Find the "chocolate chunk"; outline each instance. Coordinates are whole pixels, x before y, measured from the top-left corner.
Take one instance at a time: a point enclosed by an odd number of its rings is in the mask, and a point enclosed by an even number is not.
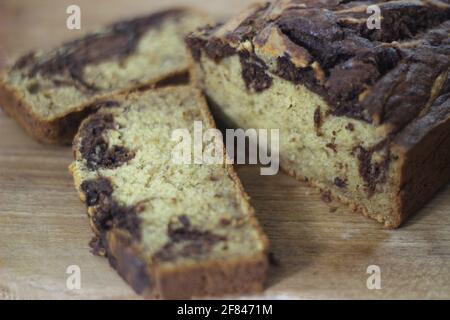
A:
[[[171,223],[168,228],[168,234],[171,240],[176,243],[177,242],[191,241],[196,242],[203,242],[213,244],[219,241],[224,241],[225,239],[224,237],[215,235],[211,232],[207,231],[202,231],[191,227],[190,224],[188,226],[184,225],[179,228],[174,228]]]
[[[231,220],[226,218],[221,218],[220,223],[221,226],[229,226],[231,224]]]
[[[286,13],[276,22],[280,29],[291,41],[308,50],[312,55],[316,57],[322,66],[328,66],[333,63],[338,57],[338,51],[335,42],[343,39],[344,33],[337,23],[335,17],[331,11],[319,9],[311,9],[307,10],[298,10]]]
[[[217,62],[221,61],[223,59],[233,55],[236,54],[236,50],[228,44],[217,38],[213,38],[205,44],[204,50],[207,56],[213,60]]]
[[[134,238],[138,240],[141,238],[141,234],[140,225],[141,221],[137,214],[137,211],[135,207],[127,207],[120,205],[111,199],[110,203],[103,203],[97,210],[97,214],[93,217],[93,221],[95,225],[98,230],[107,231],[113,228],[126,230]]]
[[[353,123],[348,123],[345,128],[350,131],[354,131],[355,128],[354,127]]]
[[[207,40],[195,37],[191,37],[187,36],[185,41],[192,54],[192,56],[196,62],[199,62],[201,58],[201,54],[207,43]]]
[[[347,115],[351,114],[355,117],[361,117],[360,113],[361,109],[358,105],[359,94],[363,93],[367,88],[374,84],[379,75],[378,67],[374,58],[372,59],[366,57],[364,58],[356,58],[350,59],[330,70],[330,75],[325,85],[327,89],[328,99],[330,101],[334,101],[335,109],[333,113],[336,114],[343,114]]]
[[[320,129],[322,124],[322,117],[321,110],[320,106],[317,106],[315,110],[313,119],[316,130]]]
[[[179,220],[185,228],[189,228],[191,225],[190,219],[185,215],[183,215],[178,217]]]
[[[208,57],[216,62],[219,62],[223,59],[233,55],[237,53],[237,50],[235,49],[222,39],[212,36],[215,30],[219,29],[223,24],[217,24],[213,26],[206,26],[198,31],[202,33],[202,37],[198,37],[195,35],[188,35],[185,40],[185,41],[193,56],[194,60],[199,61],[201,57],[201,53],[204,52]]]
[[[84,181],[81,185],[81,189],[86,197],[86,204],[89,206],[95,206],[106,201],[106,199],[111,197],[113,190],[110,180],[106,178],[97,178],[99,179]]]
[[[97,230],[101,233],[107,232],[113,228],[125,230],[136,239],[140,239],[140,219],[137,212],[142,211],[142,208],[134,207],[127,207],[119,204],[112,199],[113,188],[109,179],[105,178],[96,178],[98,179],[84,181],[80,187],[86,198],[86,204],[91,207],[95,207],[96,211],[92,219],[93,222]]]
[[[337,145],[334,143],[330,143],[326,144],[326,147],[334,151],[334,153],[337,153]]]
[[[114,146],[110,148],[103,135],[105,131],[115,128],[113,116],[110,114],[104,114],[100,113],[92,116],[83,126],[80,130],[81,142],[80,152],[87,162],[87,167],[92,170],[103,168],[113,169],[120,166],[134,158],[134,153],[126,148],[121,146]]]
[[[265,63],[259,58],[255,55],[250,54],[244,51],[239,54],[240,60],[242,67],[242,76],[248,90],[252,89],[257,92],[261,92],[271,87],[273,82],[272,77],[268,75],[267,70],[268,69]]]
[[[384,141],[378,145],[370,150],[366,150],[363,146],[358,146],[355,150],[357,157],[359,161],[359,173],[362,178],[366,184],[365,186],[367,190],[369,197],[375,193],[377,185],[385,183],[387,175],[387,171],[389,166],[390,160],[390,153],[389,149],[386,150],[386,154],[382,160],[378,162],[372,160],[374,152],[379,149],[387,147],[388,141]]]
[[[315,110],[314,115],[314,123],[316,127],[320,127],[321,123],[321,110],[319,105]]]
[[[296,67],[292,61],[291,61],[289,56],[285,56],[277,58],[277,67],[274,73],[280,77],[291,82],[295,84],[303,84],[311,90],[316,91],[320,90],[316,77],[312,68],[311,67],[301,68]]]
[[[334,180],[334,184],[340,188],[345,188],[347,185],[347,183],[345,179],[341,179],[340,177],[336,177]]]
[[[398,49],[390,47],[380,47],[375,49],[375,60],[377,64],[379,75],[382,76],[395,68],[398,64],[402,58],[402,54]]]
[[[202,231],[191,226],[189,219],[185,215],[178,218],[182,225],[181,227],[177,226],[173,223],[170,223],[168,227],[168,235],[170,240],[155,254],[154,259],[160,261],[172,261],[179,257],[190,257],[208,253],[217,242],[225,241],[226,237],[217,235],[209,231]]]

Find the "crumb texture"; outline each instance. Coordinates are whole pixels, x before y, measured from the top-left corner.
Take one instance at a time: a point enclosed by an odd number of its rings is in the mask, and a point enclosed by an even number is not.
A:
[[[245,262],[250,260],[259,265],[254,270],[257,279],[248,281],[261,285],[264,272],[266,243],[247,200],[231,168],[221,165],[182,165],[173,163],[172,152],[179,141],[172,141],[171,136],[174,129],[188,129],[192,134],[195,121],[202,121],[205,128],[213,127],[208,112],[196,90],[180,87],[129,95],[116,100],[118,106],[111,108],[103,108],[84,122],[81,127],[75,143],[76,160],[72,166],[76,183],[88,207],[94,229],[111,257],[118,258],[113,248],[117,239],[114,235],[118,233],[125,234],[127,244],[119,251],[136,250],[132,255],[144,265],[145,273],[155,282],[165,272],[184,273],[184,282],[189,276],[188,269],[195,273],[197,268],[211,268],[213,264],[228,265],[232,273],[240,269],[244,276],[252,277]],[[164,284],[154,284],[153,291],[164,291]],[[226,274],[221,276],[232,285],[237,279],[228,279]],[[201,294],[207,283],[193,294]],[[239,290],[227,288],[222,293]],[[130,271],[125,271],[125,277],[129,276]]]

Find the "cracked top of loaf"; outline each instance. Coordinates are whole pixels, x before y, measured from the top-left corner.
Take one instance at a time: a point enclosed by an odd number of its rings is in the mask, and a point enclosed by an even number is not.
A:
[[[269,89],[274,75],[297,84],[302,84],[326,99],[334,115],[347,116],[385,127],[388,132],[398,132],[413,120],[426,114],[436,107],[440,108],[445,102],[449,110],[450,86],[450,0],[407,1],[293,0],[280,0],[272,3],[258,3],[228,23],[205,28],[201,32],[189,37],[187,41],[195,59],[200,59],[202,52],[211,59],[218,61],[235,54],[239,54],[243,70],[242,75],[248,89],[259,92]],[[380,29],[371,29],[367,22],[374,12],[367,9],[372,5],[378,5],[381,14]]]

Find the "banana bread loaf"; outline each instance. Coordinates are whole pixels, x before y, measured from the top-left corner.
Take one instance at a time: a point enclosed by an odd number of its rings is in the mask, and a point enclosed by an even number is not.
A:
[[[299,179],[304,179],[389,228],[399,227],[406,217],[423,206],[450,178],[450,1],[350,1],[328,0],[315,1],[301,0],[257,4],[229,23],[206,28],[189,36],[187,41],[196,62],[196,80],[211,102],[214,112],[231,125],[246,128],[280,128],[280,161],[283,169]],[[368,11],[368,5],[378,5],[381,13],[381,29],[370,29],[367,22],[371,15]]]
[[[71,143],[81,120],[98,107],[96,100],[105,95],[129,90],[151,85],[172,78],[187,78],[188,60],[184,42],[184,35],[209,21],[204,15],[187,9],[174,9],[127,21],[120,22],[48,52],[33,52],[22,57],[11,68],[0,75],[0,106],[33,136],[41,142],[62,144]]]
[[[267,267],[266,251],[267,241],[259,226],[239,180],[232,167],[227,165],[175,164],[171,161],[172,152],[177,142],[170,138],[174,129],[187,129],[192,133],[195,121],[202,121],[205,129],[215,127],[204,100],[197,89],[180,86],[147,91],[109,98],[108,103],[111,107],[104,106],[82,123],[74,142],[75,161],[70,168],[82,200],[87,204],[92,227],[98,239],[95,244],[100,252],[105,251],[110,263],[137,293],[150,297],[174,299],[253,292],[261,290]]]

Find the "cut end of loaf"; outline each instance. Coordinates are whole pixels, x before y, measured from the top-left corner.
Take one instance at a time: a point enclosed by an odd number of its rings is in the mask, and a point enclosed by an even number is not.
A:
[[[396,228],[410,215],[426,203],[438,189],[450,180],[450,167],[447,154],[450,136],[448,97],[450,90],[449,55],[450,4],[425,1],[367,1],[363,3],[326,1],[307,1],[299,4],[294,1],[277,1],[253,7],[228,23],[206,28],[189,36],[187,42],[196,65],[194,78],[212,103],[213,112],[232,127],[280,129],[280,157],[282,169],[299,179],[306,180],[388,228]],[[379,4],[384,18],[382,30],[368,30],[364,20],[365,9],[372,4]],[[440,146],[435,151],[429,144]],[[436,174],[436,168],[440,168],[441,175]]]
[[[178,165],[171,162],[172,152],[176,142],[171,140],[172,130],[183,128],[193,131],[194,121],[202,121],[205,128],[214,128],[213,123],[205,102],[198,90],[188,87],[173,87],[114,97],[115,106],[111,108],[102,108],[83,122],[74,143],[75,161],[71,166],[76,186],[87,206],[94,231],[104,247],[111,264],[139,294],[164,298],[190,298],[196,296],[220,295],[246,293],[262,288],[267,268],[267,239],[262,232],[240,183],[232,168],[225,165]]]

